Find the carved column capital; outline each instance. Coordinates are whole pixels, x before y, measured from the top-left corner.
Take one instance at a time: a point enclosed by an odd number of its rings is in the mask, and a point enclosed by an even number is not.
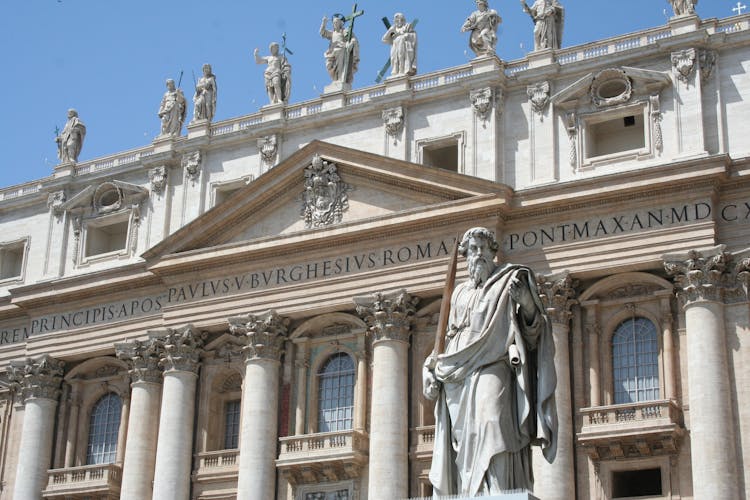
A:
[[[374,342],[386,340],[394,340],[408,343],[409,339],[411,322],[416,311],[416,305],[419,299],[412,296],[402,289],[394,292],[378,292],[370,296],[354,297],[357,312],[369,326],[369,330],[374,336]]]
[[[48,355],[43,355],[37,359],[27,358],[23,360],[11,361],[8,370],[8,378],[12,386],[25,404],[29,399],[46,399],[57,401],[61,393],[61,385],[65,363]]]
[[[668,275],[672,276],[678,288],[678,296],[686,305],[699,301],[706,301],[723,302],[726,292],[734,286],[731,276],[731,254],[724,251],[725,246],[721,245],[701,252],[692,250],[685,254],[671,254],[663,256],[665,269]]]
[[[287,338],[288,328],[290,322],[289,318],[280,316],[274,309],[257,315],[249,314],[242,316],[229,318],[230,330],[232,334],[245,337],[247,344],[244,349],[246,360],[266,360],[279,361],[284,351],[284,344]]]
[[[200,357],[203,352],[203,346],[206,336],[206,332],[200,332],[190,324],[178,329],[169,328],[165,331],[149,332],[149,336],[155,343],[160,355],[159,365],[164,369],[165,374],[172,371],[184,371],[197,373],[200,362]]]
[[[577,303],[575,289],[578,285],[578,281],[571,278],[568,272],[565,271],[558,274],[545,276],[541,275],[536,275],[539,294],[542,304],[545,308],[550,320],[554,323],[566,326],[567,327],[572,316],[571,307]]]
[[[168,173],[166,167],[162,165],[162,166],[155,167],[149,170],[148,173],[151,189],[154,193],[158,194],[162,193],[166,185]]]
[[[151,339],[144,341],[136,340],[131,342],[121,343],[115,343],[115,350],[117,357],[127,364],[132,383],[142,382],[157,383],[162,383],[162,371],[159,364],[160,358],[159,343]]]

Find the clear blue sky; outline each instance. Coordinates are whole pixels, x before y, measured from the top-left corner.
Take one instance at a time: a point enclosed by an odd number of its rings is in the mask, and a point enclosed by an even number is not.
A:
[[[211,63],[218,80],[217,121],[254,112],[267,103],[263,82],[263,67],[255,65],[251,51],[257,46],[266,55],[270,41],[280,41],[281,34],[286,31],[293,69],[292,103],[315,98],[329,82],[322,55],[328,43],[317,34],[322,17],[338,12],[349,13],[354,2],[347,0],[293,0],[287,1],[241,0],[181,1],[139,0],[1,0],[0,57],[5,75],[4,107],[6,116],[1,125],[0,188],[48,176],[57,162],[54,129],[65,125],[67,108],[76,108],[88,131],[79,162],[150,144],[159,131],[158,109],[166,77],[177,79],[183,70],[182,86],[188,99],[192,96],[192,71],[199,77],[202,63]],[[361,45],[361,65],[354,82],[354,89],[369,86],[388,57],[388,47],[379,41],[385,29],[380,18],[402,11],[409,21],[418,18],[419,53],[418,64],[420,74],[466,63],[473,54],[468,50],[467,35],[458,31],[475,4],[470,0],[359,0],[359,8],[366,11],[354,28]],[[666,24],[671,9],[665,0],[561,0],[567,11],[563,45],[567,47]],[[504,60],[518,59],[533,47],[532,24],[517,0],[490,0],[490,5],[503,17],[497,54]],[[732,17],[735,0],[701,0],[696,8],[703,19]],[[189,105],[188,121],[193,116]]]

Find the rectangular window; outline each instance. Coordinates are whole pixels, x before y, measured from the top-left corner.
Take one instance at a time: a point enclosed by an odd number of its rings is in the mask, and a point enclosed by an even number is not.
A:
[[[224,440],[224,449],[237,449],[239,446],[239,432],[240,422],[241,400],[234,400],[226,403],[225,406],[225,417]]]
[[[431,147],[425,147],[423,151],[423,163],[424,165],[436,167],[455,172],[458,172],[458,144],[456,143],[449,144]]]
[[[26,245],[26,240],[16,242],[7,244],[0,246],[0,280],[4,280],[21,279],[23,274],[23,270]]]
[[[619,116],[609,120],[590,124],[588,128],[587,154],[587,158],[592,158],[642,149],[646,147],[645,138],[644,120],[642,114],[629,114],[623,117]]]
[[[661,468],[623,471],[614,471],[612,474],[612,498],[622,498],[645,497],[662,495],[662,491]]]
[[[106,221],[88,221],[86,229],[86,238],[84,250],[84,257],[88,257],[117,252],[125,251],[127,247],[127,240],[129,225],[129,218],[124,219],[119,218],[114,220],[108,218]]]

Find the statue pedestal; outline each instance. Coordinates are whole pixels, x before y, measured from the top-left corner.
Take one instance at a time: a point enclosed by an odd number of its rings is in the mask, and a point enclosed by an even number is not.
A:
[[[324,94],[334,93],[341,92],[346,92],[351,91],[352,86],[348,83],[346,83],[339,81],[335,81],[324,87]]]
[[[673,32],[673,35],[697,31],[700,27],[701,22],[699,17],[695,14],[688,15],[676,16],[671,18],[668,23]]]

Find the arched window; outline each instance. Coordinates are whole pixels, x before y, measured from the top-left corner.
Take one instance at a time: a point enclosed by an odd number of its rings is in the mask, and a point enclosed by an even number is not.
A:
[[[98,400],[92,410],[90,421],[86,465],[113,463],[116,458],[117,442],[120,423],[122,403],[120,397],[113,393],[108,393]]]
[[[339,353],[331,356],[323,365],[318,375],[318,432],[326,432],[351,429],[353,420],[354,380],[355,368],[353,360],[348,354]]]
[[[657,330],[653,322],[645,318],[638,317],[622,322],[615,331],[612,340],[614,377],[614,399],[616,404],[655,400],[659,399],[658,348]]]

